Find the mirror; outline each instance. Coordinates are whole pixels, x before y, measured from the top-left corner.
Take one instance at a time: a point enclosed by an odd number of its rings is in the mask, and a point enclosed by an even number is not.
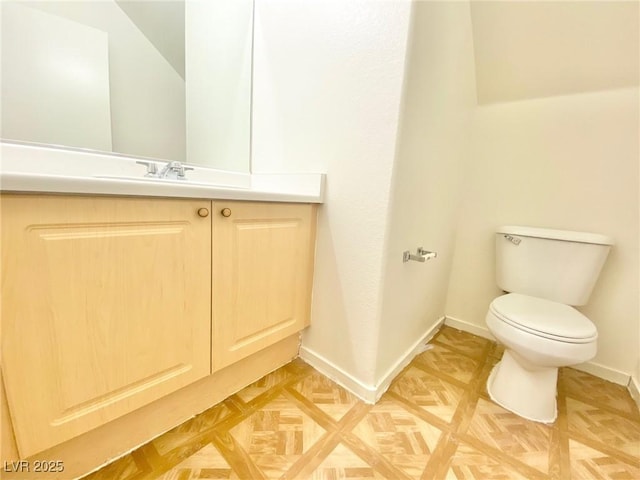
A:
[[[94,150],[169,161],[174,160],[224,170],[249,173],[253,0],[159,0],[29,1],[1,1],[2,31],[1,138],[7,140]]]

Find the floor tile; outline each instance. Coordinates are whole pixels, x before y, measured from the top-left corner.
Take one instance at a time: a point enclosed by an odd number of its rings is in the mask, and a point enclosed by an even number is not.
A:
[[[640,422],[636,422],[589,404],[570,398],[566,398],[569,431],[574,434],[622,451],[635,458],[640,458]]]
[[[321,427],[290,400],[282,394],[253,413],[247,418],[231,429],[229,433],[244,450],[259,469],[269,478],[278,478],[316,442],[326,432]]]
[[[636,418],[640,418],[637,407],[628,393],[626,387],[609,382],[584,372],[569,368],[564,368],[560,376],[560,380],[565,390],[566,395],[578,399],[584,399],[592,404],[618,410],[626,414],[629,414]]]
[[[415,367],[409,367],[393,385],[390,390],[395,393],[408,400],[420,408],[448,422],[450,422],[464,393],[463,389],[459,387]]]
[[[487,387],[487,382],[491,372],[501,359],[502,358],[491,356],[487,356],[483,369],[480,375],[482,382],[479,384],[480,394],[486,398],[490,398]]]
[[[494,448],[544,473],[549,471],[550,434],[551,427],[543,424],[529,421],[522,418],[487,400],[480,398],[478,402],[470,425],[467,434],[478,439],[486,445]]]
[[[470,335],[468,333],[449,327],[444,326],[432,340],[453,350],[474,358],[478,358],[482,356],[486,348],[490,343],[489,341],[481,337]]]
[[[248,403],[250,402],[263,393],[268,391],[277,385],[293,376],[289,370],[285,368],[280,368],[270,373],[236,393],[236,396],[240,398],[243,402]]]
[[[479,362],[465,355],[456,352],[440,345],[432,343],[433,348],[417,356],[414,361],[438,373],[452,378],[461,382],[468,382],[472,377],[474,372],[477,367]]]
[[[392,401],[383,399],[375,405],[353,430],[354,434],[366,444],[372,447],[395,466],[412,478],[420,478],[425,467],[442,434],[440,430],[402,408],[399,404]]]
[[[216,448],[212,445],[208,444],[197,452],[158,478],[160,480],[188,480],[211,479],[239,479],[228,463]]]
[[[319,409],[337,421],[338,421],[359,401],[356,397],[337,384],[316,371],[309,375],[293,386],[293,389],[298,392],[310,401]]]
[[[128,454],[85,478],[87,480],[128,480],[138,478],[144,473],[142,469],[139,468],[131,454]]]
[[[492,458],[485,454],[463,443],[458,446],[453,457],[449,468],[445,476],[446,480],[530,480],[530,478],[505,464]]]
[[[504,346],[500,344],[494,342],[489,346],[488,356],[491,357],[499,359],[501,358],[504,352]]]
[[[216,478],[253,480],[262,478],[313,479],[403,479],[420,478],[458,480],[614,480],[640,480],[640,414],[625,388],[573,369],[560,369],[558,403],[561,411],[558,422],[551,426],[525,420],[491,402],[486,393],[486,376],[502,356],[503,346],[445,326],[432,342],[433,348],[416,357],[394,381],[388,391],[376,405],[370,407],[299,359],[275,371],[222,402],[91,475],[86,480],[189,480]]]
[[[578,479],[619,479],[627,479],[631,480],[640,479],[640,468],[573,440],[569,440],[569,448],[572,476]]]
[[[351,480],[370,479],[381,480],[387,478],[380,473],[345,446],[340,443],[311,474],[305,475],[304,479],[315,480]]]
[[[234,412],[225,404],[221,403],[189,420],[152,441],[152,443],[159,455],[164,456],[170,453],[174,456],[179,455],[181,450],[186,449],[191,449],[195,437],[214,428],[218,423],[226,418]]]

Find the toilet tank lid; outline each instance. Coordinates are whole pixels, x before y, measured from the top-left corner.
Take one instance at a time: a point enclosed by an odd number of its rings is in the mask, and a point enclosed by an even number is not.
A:
[[[605,235],[593,233],[562,230],[524,226],[501,226],[496,229],[497,233],[539,238],[595,244],[604,245],[614,245],[613,239]]]

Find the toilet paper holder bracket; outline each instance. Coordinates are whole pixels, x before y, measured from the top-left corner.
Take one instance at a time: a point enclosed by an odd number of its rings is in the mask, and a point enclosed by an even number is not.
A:
[[[424,262],[437,257],[437,252],[429,251],[426,250],[422,247],[418,247],[415,255],[410,253],[408,250],[403,252],[403,262],[405,263],[411,260],[412,261]]]

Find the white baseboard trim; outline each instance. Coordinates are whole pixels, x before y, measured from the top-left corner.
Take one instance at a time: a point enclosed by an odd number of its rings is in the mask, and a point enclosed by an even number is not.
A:
[[[367,385],[363,383],[352,375],[339,367],[332,362],[316,352],[302,345],[300,348],[300,357],[320,373],[329,378],[368,404],[374,404],[376,400],[376,394],[375,387]]]
[[[631,376],[629,383],[627,387],[638,408],[640,411],[640,379]]]
[[[480,326],[454,317],[446,316],[444,321],[445,325],[449,326],[456,329],[470,333],[490,340],[495,342],[495,338],[489,331],[485,326]]]
[[[603,379],[626,387],[629,383],[631,376],[627,373],[593,362],[588,362],[572,366],[572,368],[588,373]]]
[[[585,372],[614,383],[625,386],[629,386],[630,374],[618,370],[593,362],[582,363],[571,367]],[[445,325],[494,341],[495,339],[486,327],[475,324],[453,317],[446,316]]]
[[[375,401],[379,400],[382,395],[386,392],[394,378],[412,361],[417,354],[421,352],[423,347],[437,332],[441,328],[445,321],[445,317],[442,317],[437,320],[433,326],[429,328],[427,332],[420,337],[387,371],[379,382],[375,389],[376,395]]]
[[[493,341],[496,341],[487,328],[453,317],[446,316],[441,318],[404,353],[385,374],[377,385],[367,385],[323,356],[303,345],[300,348],[300,357],[311,366],[368,404],[375,404],[388,388],[393,380],[411,361],[420,350],[422,346],[431,339],[443,324]],[[640,408],[640,379],[633,378],[630,374],[593,362],[588,362],[571,367],[598,377],[626,387]]]
[[[300,357],[319,372],[326,376],[368,404],[375,404],[386,391],[394,378],[398,375],[403,368],[410,363],[425,343],[431,339],[443,324],[445,317],[442,317],[403,354],[385,374],[377,385],[367,385],[326,358],[318,353],[302,345],[300,348]]]

